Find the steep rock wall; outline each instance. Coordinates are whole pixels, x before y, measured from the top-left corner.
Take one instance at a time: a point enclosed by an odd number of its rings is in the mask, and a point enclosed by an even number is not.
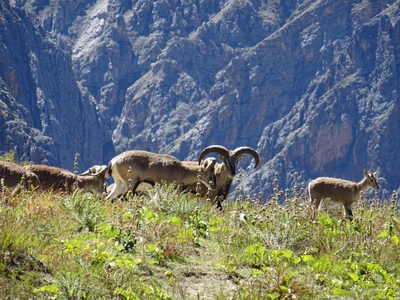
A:
[[[241,183],[255,191],[270,195],[272,182],[276,176],[282,188],[291,187],[295,170],[305,183],[316,176],[327,175],[359,181],[364,167],[378,172],[383,192],[387,195],[399,187],[399,149],[398,130],[400,61],[399,24],[400,10],[398,1],[340,1],[328,0],[270,1],[266,0],[186,1],[163,0],[153,1],[96,1],[20,0],[1,3],[0,58],[1,115],[0,152],[16,148],[20,158],[71,168],[75,154],[80,153],[80,170],[96,163],[105,163],[117,153],[130,149],[142,149],[173,154],[181,159],[196,159],[202,148],[216,143],[232,148],[245,145],[258,149],[262,160],[261,166],[254,171],[248,158],[239,165],[245,168]]]

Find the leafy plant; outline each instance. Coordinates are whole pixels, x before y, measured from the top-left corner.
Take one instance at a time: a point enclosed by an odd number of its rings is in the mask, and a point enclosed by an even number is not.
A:
[[[78,229],[80,231],[86,228],[90,231],[93,232],[96,226],[102,219],[102,212],[100,207],[97,201],[93,195],[89,193],[82,193],[80,189],[74,191],[73,195],[67,195],[61,198],[64,209],[77,221],[80,225]]]

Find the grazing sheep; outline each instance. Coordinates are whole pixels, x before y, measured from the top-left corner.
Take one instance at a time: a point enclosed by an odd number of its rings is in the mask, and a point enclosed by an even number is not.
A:
[[[40,183],[39,188],[42,190],[46,190],[61,191],[69,193],[74,192],[75,187],[81,189],[85,192],[92,192],[100,194],[104,191],[104,182],[107,169],[106,165],[100,167],[96,173],[81,175],[77,175],[65,169],[43,165],[31,165],[24,167],[28,170],[34,173],[38,178]]]
[[[314,219],[319,208],[323,199],[328,199],[333,202],[342,204],[343,205],[346,217],[352,220],[353,216],[351,208],[357,203],[362,193],[369,188],[379,189],[375,175],[377,174],[364,170],[364,178],[358,183],[350,181],[327,177],[320,177],[310,182],[308,188],[309,197],[311,204],[314,204]]]
[[[5,187],[10,188],[14,188],[11,194],[14,194],[22,188],[29,189],[30,185],[34,187],[38,184],[39,180],[35,174],[27,170],[23,167],[17,164],[10,162],[0,161],[0,177]]]
[[[147,183],[152,185],[165,182],[169,184],[173,183],[177,184],[180,190],[186,190],[188,186],[199,181],[210,187],[215,187],[214,167],[216,163],[216,159],[207,160],[198,165],[187,166],[175,157],[169,155],[137,150],[130,150],[122,153],[113,158],[108,165],[108,172],[107,177],[112,176],[115,182],[115,186],[112,191],[108,194],[107,199],[111,200],[121,195],[125,194],[128,190],[129,185],[134,193],[141,182]]]
[[[259,164],[260,159],[258,153],[253,149],[249,147],[239,147],[234,150],[229,150],[221,145],[212,145],[202,151],[199,157],[198,164],[207,155],[211,153],[217,153],[218,157],[221,159],[222,163],[217,163],[214,169],[217,183],[216,187],[208,193],[208,197],[213,203],[217,203],[217,208],[222,209],[221,202],[225,200],[228,196],[233,179],[236,174],[236,169],[239,161],[243,159],[245,154],[251,155],[255,160],[255,164],[254,168],[256,168]],[[194,193],[198,192],[201,198],[206,198],[208,190],[203,184],[196,191],[196,185],[190,186],[190,190]],[[195,162],[185,162],[188,164],[192,164]]]

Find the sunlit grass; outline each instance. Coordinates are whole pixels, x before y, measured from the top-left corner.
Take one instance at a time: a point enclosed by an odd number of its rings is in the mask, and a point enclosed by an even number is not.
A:
[[[301,186],[280,192],[278,185],[265,205],[259,195],[252,195],[250,191],[236,190],[236,201],[223,203],[223,212],[210,205],[177,194],[172,186],[158,186],[147,194],[138,196],[128,195],[128,200],[111,202],[78,191],[71,195],[60,195],[27,191],[13,197],[4,191],[0,200],[0,293],[9,299],[210,299],[312,299],[342,298],[369,299],[395,299],[399,297],[400,283],[400,219],[397,194],[388,200],[362,199],[355,209],[353,222],[344,219],[341,206],[326,205],[314,221],[308,201],[304,196]]]

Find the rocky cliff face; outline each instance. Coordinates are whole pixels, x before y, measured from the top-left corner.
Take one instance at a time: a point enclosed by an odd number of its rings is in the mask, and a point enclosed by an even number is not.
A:
[[[381,186],[387,194],[399,188],[400,146],[399,133],[400,23],[400,5],[398,1],[272,0],[178,1],[172,0],[106,1],[16,0],[0,4],[0,129],[0,152],[16,147],[19,157],[72,169],[75,154],[79,152],[81,170],[93,164],[105,163],[117,153],[130,149],[142,149],[173,154],[181,159],[196,159],[201,149],[212,144],[220,144],[230,148],[247,145],[258,150],[262,160],[261,167],[253,170],[249,158],[241,163],[244,170],[242,184],[270,196],[272,181],[276,176],[281,187],[291,187],[294,171],[298,172],[302,182],[323,174],[360,181],[364,167],[378,172]]]

